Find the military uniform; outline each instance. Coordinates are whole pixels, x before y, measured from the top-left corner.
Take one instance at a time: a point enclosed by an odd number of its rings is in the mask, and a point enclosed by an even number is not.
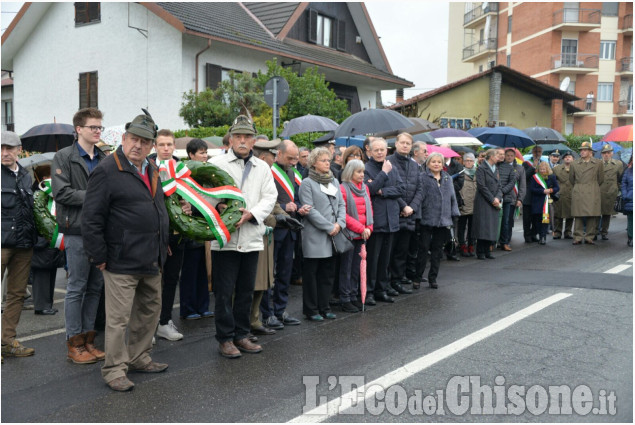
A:
[[[600,187],[601,191],[601,230],[599,224],[597,233],[600,233],[604,239],[607,235],[611,217],[612,214],[615,214],[614,208],[614,204],[619,192],[619,185],[620,185],[623,172],[623,166],[620,160],[611,159],[607,162],[603,161],[604,176],[604,180]]]
[[[596,234],[599,216],[601,216],[601,198],[600,187],[604,180],[604,174],[602,161],[591,157],[587,162],[580,158],[572,163],[570,169],[570,182],[573,186],[572,191],[571,214],[575,217],[574,232],[574,244],[581,244],[583,237],[587,243],[594,244],[593,239]],[[580,149],[587,149],[592,150],[590,142],[583,142]],[[583,219],[586,219],[586,236],[583,230]]]
[[[554,219],[553,223],[554,227],[553,234],[554,238],[561,238],[563,231],[562,220],[565,219],[564,234],[564,238],[572,238],[573,217],[571,213],[572,188],[573,186],[570,181],[570,168],[565,167],[564,163],[554,167],[553,171],[556,176],[560,188],[559,193],[559,200],[553,203]]]

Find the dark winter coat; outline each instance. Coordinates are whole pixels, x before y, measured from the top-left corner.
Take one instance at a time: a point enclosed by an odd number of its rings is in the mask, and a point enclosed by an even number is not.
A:
[[[621,191],[623,199],[624,205],[624,212],[633,212],[633,168],[631,167],[625,170],[623,174],[621,185]]]
[[[51,186],[56,205],[56,216],[60,232],[69,235],[81,235],[82,211],[88,182],[89,174],[85,160],[81,157],[77,145],[77,141],[71,146],[61,149],[54,156],[51,168]],[[99,163],[107,156],[95,146],[95,153],[99,158]]]
[[[477,185],[477,190],[474,203],[473,221],[472,226],[474,238],[491,241],[495,241],[498,237],[499,209],[491,205],[495,198],[502,202],[502,193],[498,176],[490,168],[486,161],[483,161],[482,165],[479,166],[475,174]]]
[[[398,173],[404,185],[405,195],[397,200],[401,211],[404,207],[409,206],[414,210],[414,213],[408,217],[399,217],[400,226],[400,230],[406,229],[411,231],[415,231],[415,221],[419,214],[421,201],[423,197],[421,184],[420,171],[418,164],[414,160],[408,157],[396,153],[386,158],[394,166],[392,171]]]
[[[147,171],[152,191],[150,191],[136,170],[125,156],[120,146],[114,153],[103,160],[91,174],[86,192],[82,222],[82,232],[84,247],[90,262],[94,264],[106,263],[106,269],[113,273],[154,275],[158,274],[167,256],[169,230],[168,216],[164,202],[164,196],[158,170],[154,162],[149,161]]]
[[[453,225],[452,218],[460,215],[454,188],[453,180],[448,173],[442,171],[441,174],[440,186],[430,170],[421,174],[420,179],[424,194],[421,206],[421,225],[433,227],[448,227]]]
[[[529,162],[525,160],[522,165],[525,171],[525,178],[526,188],[529,188],[530,182],[536,172],[536,168]],[[524,196],[521,200],[524,206],[528,206],[531,205],[531,191],[527,189]]]
[[[399,206],[398,198],[402,198],[405,194],[405,189],[399,174],[394,168],[387,174],[382,171],[383,162],[379,163],[372,158],[365,164],[365,183],[368,187],[371,197],[374,219],[374,232],[396,232],[400,230],[399,221],[399,215],[401,210]],[[378,193],[381,189],[381,195]]]
[[[465,168],[453,157],[447,167],[447,172],[449,176],[453,179],[453,186],[455,191],[455,195],[459,206],[463,204],[463,200],[461,196],[461,190],[464,184],[464,173],[460,172]]]
[[[33,217],[33,207],[34,203],[31,179],[30,175],[26,169],[18,164],[18,169],[17,176],[7,167],[2,164],[1,185],[1,239],[3,248],[30,248],[34,246],[37,237],[37,233]]]
[[[542,214],[542,211],[544,204],[545,197],[544,190],[535,180],[532,176],[532,180],[530,184],[530,192],[532,192],[532,202],[531,206],[532,214]],[[560,190],[557,178],[554,174],[548,176],[546,180],[547,188],[551,188],[555,191],[552,193],[556,193]],[[553,202],[550,206],[550,208],[553,208]]]
[[[518,173],[513,165],[509,163],[505,162],[498,163],[499,178],[502,192],[503,196],[503,202],[508,203],[515,203],[516,199],[515,200],[516,196],[514,192],[514,187],[518,178]]]

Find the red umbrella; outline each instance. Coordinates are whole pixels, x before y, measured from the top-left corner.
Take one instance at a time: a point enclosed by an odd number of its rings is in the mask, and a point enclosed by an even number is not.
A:
[[[360,264],[360,281],[361,301],[363,305],[362,311],[364,311],[366,295],[367,291],[367,275],[366,271],[367,263],[366,259],[367,257],[367,253],[365,243],[361,245],[360,255],[361,259]]]
[[[618,127],[608,132],[600,141],[623,142],[633,142],[633,125],[628,125],[626,126]]]
[[[428,145],[427,148],[430,153],[436,152],[441,154],[446,158],[459,157],[460,155],[454,151],[452,149],[434,145]]]

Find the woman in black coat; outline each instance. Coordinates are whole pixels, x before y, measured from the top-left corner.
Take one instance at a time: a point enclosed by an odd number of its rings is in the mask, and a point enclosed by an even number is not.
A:
[[[498,237],[499,211],[502,207],[502,193],[496,165],[497,161],[497,153],[496,149],[490,149],[486,152],[484,161],[479,165],[475,174],[476,177],[477,189],[474,202],[473,223],[473,238],[477,239],[477,258],[480,260],[496,258],[490,253],[490,248]]]
[[[556,176],[553,173],[550,166],[545,162],[541,162],[538,166],[537,173],[533,175],[530,184],[530,191],[532,195],[531,207],[532,209],[532,227],[540,236],[539,242],[542,246],[546,244],[546,236],[549,224],[550,210],[553,204],[552,196],[559,191],[559,187]]]

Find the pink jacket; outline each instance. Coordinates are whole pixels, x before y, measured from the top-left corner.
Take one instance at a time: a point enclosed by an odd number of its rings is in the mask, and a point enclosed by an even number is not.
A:
[[[353,232],[360,234],[367,228],[372,232],[373,230],[373,225],[367,226],[366,223],[366,205],[363,197],[356,196],[353,192],[353,195],[358,214],[359,220],[352,217],[347,212],[346,217],[346,228]],[[346,205],[347,201],[346,192],[342,184],[340,188]],[[366,189],[367,195],[370,200],[370,194],[367,186]],[[361,188],[361,182],[358,186],[358,188]],[[361,239],[361,237],[358,237],[354,239]],[[372,209],[370,213],[372,214]]]

